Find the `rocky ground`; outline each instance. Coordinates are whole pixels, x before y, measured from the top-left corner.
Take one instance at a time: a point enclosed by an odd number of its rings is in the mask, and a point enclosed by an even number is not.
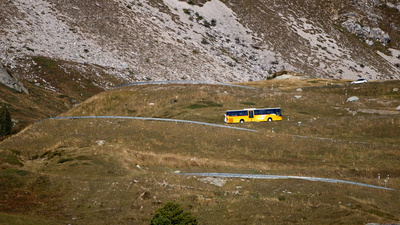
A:
[[[45,79],[35,68],[33,57],[42,56],[57,61],[64,61],[59,67],[68,73],[70,69],[79,70],[87,78],[93,80],[97,79],[96,85],[106,89],[118,84],[136,81],[157,80],[190,80],[234,82],[264,79],[274,73],[287,70],[308,74],[314,77],[323,77],[353,79],[360,77],[371,79],[398,79],[400,72],[399,38],[400,34],[400,3],[396,1],[365,1],[344,3],[340,1],[331,1],[326,4],[297,0],[274,1],[270,0],[261,0],[250,2],[210,0],[202,1],[156,0],[80,1],[40,0],[36,1],[8,0],[1,2],[0,21],[0,63],[16,78],[46,86],[50,90],[59,91],[52,82]],[[106,81],[103,74],[111,75],[115,79]]]

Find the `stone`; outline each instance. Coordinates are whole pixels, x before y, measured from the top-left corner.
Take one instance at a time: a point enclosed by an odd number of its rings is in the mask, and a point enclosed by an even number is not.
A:
[[[398,92],[399,90],[399,88],[395,88],[394,87],[393,92]]]
[[[358,97],[354,96],[350,97],[347,99],[347,102],[352,102],[357,101],[360,99]]]
[[[383,44],[386,45],[391,41],[389,40],[391,40],[389,35],[386,33],[385,33],[381,39],[380,39]]]
[[[374,42],[371,40],[366,40],[366,44],[368,44],[370,46],[374,45]]]
[[[294,98],[299,99],[303,97],[299,95],[295,95]]]
[[[301,92],[304,91],[300,88],[297,88],[296,90],[297,92]]]
[[[103,140],[99,140],[95,142],[100,146],[103,146],[105,143],[105,141]]]
[[[399,105],[396,109],[396,110],[400,111],[400,107]]]

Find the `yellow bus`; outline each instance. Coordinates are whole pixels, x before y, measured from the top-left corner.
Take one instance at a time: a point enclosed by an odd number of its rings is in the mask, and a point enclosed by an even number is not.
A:
[[[226,111],[225,116],[225,120],[224,118],[225,123],[237,123],[252,122],[271,121],[275,121],[282,120],[281,108],[267,108],[261,109],[251,108],[253,109],[234,110],[230,110]]]

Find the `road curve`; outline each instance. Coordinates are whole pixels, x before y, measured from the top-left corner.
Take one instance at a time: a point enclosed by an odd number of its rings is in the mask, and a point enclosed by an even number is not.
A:
[[[193,81],[146,81],[142,82],[136,82],[115,86],[115,88],[119,88],[125,86],[137,85],[156,84],[201,84],[218,85],[235,87],[251,89],[256,89],[258,88],[248,86],[238,85],[224,83],[214,82]]]
[[[259,179],[298,179],[312,181],[316,181],[332,183],[341,183],[350,184],[367,187],[379,189],[389,190],[392,191],[397,191],[394,189],[379,186],[366,184],[362,183],[347,181],[334,179],[322,178],[310,177],[294,176],[272,175],[249,174],[243,174],[221,173],[176,173],[177,175],[196,176],[214,177],[233,178]]]
[[[259,179],[299,179],[311,181],[316,181],[332,183],[341,183],[350,184],[367,187],[387,190],[396,191],[395,189],[355,182],[334,179],[324,178],[311,177],[295,176],[271,175],[249,174],[243,174],[221,173],[177,173],[178,175],[195,176],[215,177],[234,178]],[[224,125],[208,123],[194,121],[171,119],[153,118],[139,117],[117,116],[72,116],[68,117],[58,117],[48,118],[41,120],[35,122],[38,123],[47,120],[52,120],[75,119],[126,119],[143,120],[158,121],[175,122],[195,124],[203,125],[212,126],[231,129],[254,132],[258,132],[257,130],[253,130],[244,128],[234,127]]]
[[[38,123],[45,120],[53,120],[74,119],[122,119],[141,120],[158,121],[173,122],[186,123],[204,125],[217,127],[247,131],[254,132],[258,132],[257,130],[235,127],[224,125],[216,124],[201,122],[185,120],[170,119],[156,118],[138,117],[118,116],[72,116],[68,117],[56,117],[48,118],[41,120],[35,122]]]

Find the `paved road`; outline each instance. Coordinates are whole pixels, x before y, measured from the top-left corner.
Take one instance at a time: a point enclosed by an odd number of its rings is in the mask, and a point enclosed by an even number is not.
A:
[[[198,176],[214,177],[237,178],[260,179],[299,179],[313,181],[317,181],[333,183],[343,183],[350,184],[367,187],[394,191],[395,189],[366,184],[355,182],[340,180],[324,178],[293,176],[271,175],[247,174],[242,174],[220,173],[178,173],[179,175]],[[223,125],[207,123],[194,121],[182,120],[170,119],[154,118],[138,117],[116,116],[73,116],[69,117],[56,117],[44,119],[36,122],[47,120],[82,119],[128,119],[143,120],[158,121],[175,122],[195,124],[211,126],[232,129],[254,132],[258,132],[257,130],[253,130],[244,128],[234,127]],[[306,136],[297,136],[302,138],[306,138]]]
[[[341,183],[350,184],[367,187],[386,190],[397,191],[394,189],[379,186],[349,181],[340,180],[334,179],[322,178],[310,177],[294,176],[272,175],[249,174],[243,174],[221,173],[177,173],[177,175],[196,176],[213,177],[234,178],[258,179],[298,179],[312,181],[316,181],[332,183]]]
[[[231,129],[254,132],[259,132],[256,130],[249,129],[243,128],[230,126],[217,124],[207,123],[195,121],[182,120],[172,119],[152,118],[142,117],[138,117],[118,116],[73,116],[69,117],[58,117],[48,118],[41,120],[37,121],[36,123],[46,120],[50,120],[50,119],[54,120],[75,119],[122,119],[143,120],[158,121],[173,122],[186,123],[204,125],[217,127]]]
[[[138,85],[157,84],[201,84],[218,85],[235,87],[251,89],[256,89],[258,88],[248,86],[238,85],[224,83],[212,82],[194,81],[150,81],[146,82],[137,82],[119,85],[114,88],[117,88],[125,86]]]

